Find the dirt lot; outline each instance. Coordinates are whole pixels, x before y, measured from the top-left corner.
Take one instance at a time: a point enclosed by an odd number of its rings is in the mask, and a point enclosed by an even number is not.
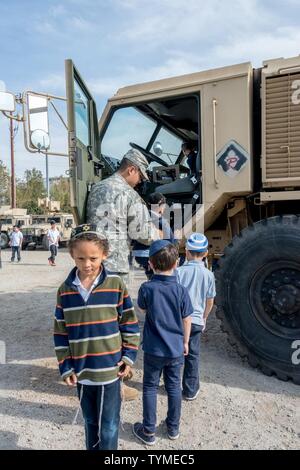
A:
[[[23,251],[21,263],[9,264],[9,251],[2,251],[3,266],[0,272],[0,340],[6,344],[6,364],[0,365],[0,449],[84,449],[83,421],[80,414],[77,425],[71,425],[79,402],[74,391],[67,388],[60,380],[54,355],[52,339],[53,308],[56,300],[56,288],[64,279],[72,265],[67,252],[60,251],[56,267],[48,267],[46,251]],[[300,435],[300,387],[264,376],[259,371],[254,370],[233,351],[219,327],[219,322],[212,314],[202,343],[201,392],[194,402],[183,402],[181,436],[178,441],[169,441],[161,422],[166,416],[166,396],[162,385],[159,390],[158,407],[158,428],[156,449],[299,449]],[[122,428],[120,432],[120,449],[143,449],[142,445],[136,441],[131,432],[132,423],[141,418],[142,406],[141,399],[122,405]],[[138,287],[144,278],[141,271],[137,270],[131,275],[130,293],[135,300]],[[133,383],[140,391],[142,386],[142,354],[139,354]]]

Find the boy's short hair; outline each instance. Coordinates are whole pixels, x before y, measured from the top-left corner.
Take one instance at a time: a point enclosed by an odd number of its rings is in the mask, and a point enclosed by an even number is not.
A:
[[[207,256],[208,255],[208,251],[204,252],[199,252],[187,250],[187,251],[190,255],[191,257],[196,259],[197,258],[202,258]]]
[[[152,256],[148,257],[151,262],[155,270],[162,271],[160,272],[168,271],[172,268],[176,262],[178,258],[178,250],[176,246],[170,243],[157,252]]]
[[[149,196],[148,200],[148,204],[151,205],[161,205],[166,204],[166,198],[163,194],[159,193],[151,193]]]

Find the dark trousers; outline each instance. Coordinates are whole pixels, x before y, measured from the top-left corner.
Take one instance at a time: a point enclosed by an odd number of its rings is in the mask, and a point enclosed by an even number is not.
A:
[[[187,397],[192,397],[196,394],[200,387],[200,339],[203,326],[199,325],[192,324],[192,325],[189,343],[189,354],[184,357],[184,363],[183,378],[182,383],[183,395]]]
[[[143,267],[148,280],[150,280],[151,279],[153,275],[153,271],[150,267],[148,263],[149,259],[148,257],[141,257],[137,256],[139,257],[135,257],[136,262],[140,265],[139,266]]]
[[[143,396],[143,427],[147,433],[155,433],[156,429],[156,420],[157,398],[159,380],[163,371],[165,386],[168,397],[168,409],[166,422],[167,426],[170,430],[178,431],[179,427],[181,411],[182,394],[181,389],[181,371],[183,364],[183,356],[175,358],[167,358],[155,356],[145,353],[144,358]]]
[[[50,256],[51,257],[47,258],[53,262],[55,261],[55,258],[57,255],[58,250],[56,245],[50,245],[49,250],[50,248]]]
[[[19,261],[21,260],[21,256],[20,253],[21,249],[20,246],[12,246],[11,261],[14,261],[15,259],[15,255],[17,255],[18,262]]]
[[[110,384],[93,386],[77,384],[79,398],[81,398],[81,407],[85,423],[86,450],[116,450],[118,446],[118,439],[121,401],[120,388],[120,381],[118,380]]]

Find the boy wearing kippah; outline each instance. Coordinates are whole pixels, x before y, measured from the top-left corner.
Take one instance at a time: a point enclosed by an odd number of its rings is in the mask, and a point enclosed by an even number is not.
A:
[[[54,342],[61,375],[66,384],[70,386],[77,386],[78,393],[85,423],[86,449],[91,450],[117,450],[121,400],[120,380],[128,374],[136,358],[139,344],[139,327],[130,296],[121,277],[106,270],[103,263],[107,256],[109,247],[107,239],[100,235],[95,224],[84,224],[72,230],[72,235],[69,245],[70,254],[74,261],[75,265],[68,277],[58,290],[54,327]]]
[[[182,396],[181,389],[181,372],[184,360],[184,355],[188,353],[188,346],[191,324],[191,316],[193,309],[187,290],[177,282],[176,277],[173,272],[177,264],[178,254],[177,248],[168,240],[157,240],[150,245],[149,256],[149,263],[154,272],[150,281],[143,283],[139,290],[138,297],[138,305],[142,312],[146,314],[143,338],[144,362],[143,393],[143,423],[134,423],[133,430],[134,435],[147,445],[155,445],[157,394],[161,374],[163,373],[165,386],[168,396],[168,409],[166,421],[168,435],[169,439],[177,439],[179,435],[179,428]]]
[[[208,241],[204,234],[198,233],[192,233],[186,243],[186,253],[187,263],[177,269],[176,273],[180,284],[187,288],[193,305],[192,324],[189,345],[189,354],[185,356],[185,360],[182,385],[183,395],[187,401],[196,399],[200,390],[200,337],[205,328],[208,316],[212,309],[216,293],[215,288],[215,282],[213,273],[205,267],[203,260],[208,255]]]

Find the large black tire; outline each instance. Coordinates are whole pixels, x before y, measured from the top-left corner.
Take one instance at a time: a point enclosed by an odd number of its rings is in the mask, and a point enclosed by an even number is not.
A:
[[[8,248],[7,247],[9,243],[9,238],[7,234],[3,232],[1,232],[0,242],[1,246],[1,250],[2,249]]]
[[[300,217],[293,215],[284,215],[263,220],[243,230],[239,236],[234,238],[226,249],[215,272],[217,284],[217,315],[221,320],[223,330],[227,333],[230,344],[234,345],[241,356],[247,357],[250,364],[254,367],[260,367],[263,373],[270,375],[275,374],[279,379],[284,380],[292,379],[296,384],[300,384]]]

